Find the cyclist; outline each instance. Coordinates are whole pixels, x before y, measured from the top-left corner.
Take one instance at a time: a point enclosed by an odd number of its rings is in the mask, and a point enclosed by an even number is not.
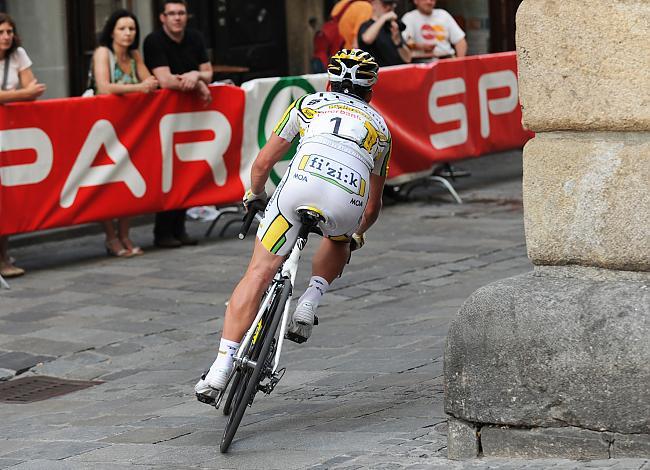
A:
[[[333,280],[340,275],[349,257],[351,240],[359,247],[365,242],[364,234],[377,219],[381,208],[381,197],[387,173],[391,149],[390,133],[383,118],[369,104],[378,74],[378,65],[370,54],[358,49],[343,49],[333,56],[328,65],[328,77],[331,91],[308,94],[297,99],[287,110],[253,164],[251,172],[251,186],[244,196],[244,204],[248,207],[254,200],[266,200],[265,184],[273,167],[287,153],[295,137],[300,136],[300,143],[287,171],[270,199],[258,229],[252,258],[245,274],[233,292],[227,307],[218,354],[208,373],[194,386],[197,393],[214,397],[217,391],[224,388],[233,365],[233,357],[243,336],[254,320],[262,295],[297,239],[301,221],[296,213],[297,207],[306,205],[316,209],[325,219],[320,225],[324,237],[312,261],[312,276],[308,288],[299,300],[292,318],[292,324],[311,327],[319,301]]]

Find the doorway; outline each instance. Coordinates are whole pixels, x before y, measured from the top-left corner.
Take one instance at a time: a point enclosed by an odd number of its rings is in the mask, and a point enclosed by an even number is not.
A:
[[[247,68],[247,72],[216,74],[215,79],[229,78],[239,84],[243,81],[261,77],[282,76],[287,74],[288,69],[287,46],[286,41],[285,0],[187,0],[190,16],[188,26],[200,31],[203,35],[211,62],[215,64]],[[153,0],[156,27],[159,27],[158,15],[161,0]]]
[[[89,70],[93,52],[96,45],[95,20],[95,13],[94,2],[85,0],[66,0],[66,22],[68,42],[69,86],[69,92],[70,96],[80,96],[87,87]]]
[[[516,46],[515,40],[516,24],[515,18],[517,9],[523,0],[490,0],[490,13],[491,25],[490,46],[491,52],[498,52],[515,50]]]

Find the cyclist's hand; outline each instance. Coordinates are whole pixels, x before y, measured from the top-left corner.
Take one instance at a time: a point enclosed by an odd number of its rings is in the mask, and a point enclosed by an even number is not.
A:
[[[250,190],[252,189],[248,189],[245,193],[244,197],[243,198],[243,204],[246,209],[248,209],[251,203],[257,200],[260,200],[264,202],[267,200],[267,196],[266,191],[261,191],[263,192],[259,194],[255,194]]]
[[[350,245],[350,251],[354,251],[357,250],[363,246],[365,242],[365,234],[363,233],[360,234],[354,233],[351,240]]]

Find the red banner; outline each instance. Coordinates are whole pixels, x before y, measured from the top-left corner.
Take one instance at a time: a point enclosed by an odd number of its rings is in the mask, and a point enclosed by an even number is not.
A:
[[[239,174],[245,97],[239,87],[211,87],[213,102],[208,106],[186,94],[166,90],[147,95],[134,93],[122,96],[109,95],[92,98],[77,98],[0,106],[0,205],[0,233],[8,234],[81,223],[194,205],[227,203],[239,199],[244,190]]]
[[[378,82],[374,90],[372,104],[386,119],[393,137],[393,154],[390,165],[389,182],[396,184],[430,173],[434,164],[488,153],[522,147],[534,134],[522,128],[518,92],[516,57],[514,52],[439,61],[431,64],[411,65],[381,69]]]
[[[195,205],[232,203],[239,200],[248,184],[248,169],[258,150],[242,151],[243,133],[257,143],[258,126],[244,127],[244,114],[259,108],[250,103],[245,107],[245,91],[229,86],[210,87],[214,101],[208,106],[190,95],[164,90],[149,94],[108,95],[91,98],[75,98],[0,106],[0,234],[12,234]],[[393,135],[394,144],[388,181],[395,184],[429,173],[436,163],[522,146],[533,135],[522,129],[518,97],[515,53],[505,53],[441,61],[435,64],[406,66],[382,69],[372,103],[384,116]],[[324,76],[308,76],[300,82],[311,80],[324,86]],[[258,122],[261,117],[254,115],[251,122]]]

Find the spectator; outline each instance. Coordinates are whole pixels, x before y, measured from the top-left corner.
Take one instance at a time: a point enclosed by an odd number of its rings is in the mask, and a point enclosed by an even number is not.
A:
[[[374,56],[380,66],[398,65],[411,62],[411,51],[404,42],[401,33],[397,15],[394,10],[396,6],[397,0],[372,0],[372,18],[360,26],[358,37],[359,47]]]
[[[464,57],[467,52],[467,43],[465,39],[465,34],[450,14],[442,9],[435,9],[436,0],[412,0],[417,8],[405,14],[402,19],[406,27],[404,36],[409,47],[413,52],[413,62],[430,62],[438,59],[456,57]]]
[[[139,42],[139,27],[137,19],[133,13],[122,9],[114,12],[106,22],[99,39],[99,46],[95,51],[93,57],[93,77],[97,94],[120,94],[134,92],[141,92],[148,93],[155,90],[158,86],[158,81],[148,71],[138,50]],[[108,255],[120,257],[130,257],[144,254],[143,250],[133,244],[129,237],[129,218],[117,219],[117,233],[115,229],[113,220],[102,221],[106,238],[105,245]]]
[[[15,23],[11,17],[5,13],[0,13],[0,72],[2,76],[2,85],[0,91],[0,104],[18,101],[27,101],[34,100],[43,94],[46,89],[45,85],[37,82],[31,69],[32,63],[26,52],[22,47]],[[8,254],[8,236],[0,236],[0,276],[9,278],[23,275],[26,271],[14,265],[14,261]]]
[[[338,25],[339,33],[344,40],[343,48],[348,49],[358,48],[358,41],[357,37],[360,26],[372,17],[372,7],[369,0],[341,0],[332,8],[331,17],[337,16],[346,4],[352,2],[340,18]]]
[[[213,72],[203,40],[200,33],[187,27],[188,16],[186,2],[182,0],[165,0],[159,17],[163,28],[148,35],[144,43],[145,63],[159,81],[161,87],[169,89],[198,94],[207,103],[211,102],[211,95],[207,85],[212,79]],[[199,242],[187,234],[185,227],[185,209],[157,213],[154,229],[154,242],[157,247],[173,248],[185,245],[195,245]]]
[[[310,18],[310,25],[315,31],[313,43],[313,54],[310,65],[311,73],[322,73],[326,72],[330,58],[343,48],[349,49],[358,48],[357,36],[360,25],[372,17],[372,7],[369,0],[339,0],[332,9],[329,20],[324,23],[320,29],[316,29],[316,18]]]

